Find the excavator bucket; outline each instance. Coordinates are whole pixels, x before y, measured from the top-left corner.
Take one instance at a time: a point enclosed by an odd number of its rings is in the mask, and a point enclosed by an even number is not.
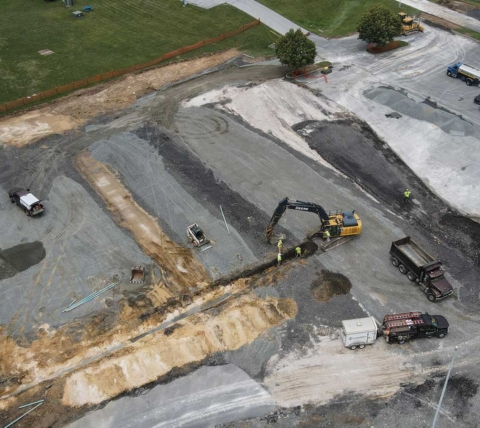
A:
[[[145,267],[143,266],[133,266],[131,270],[131,277],[130,282],[139,284],[144,282],[145,276]]]

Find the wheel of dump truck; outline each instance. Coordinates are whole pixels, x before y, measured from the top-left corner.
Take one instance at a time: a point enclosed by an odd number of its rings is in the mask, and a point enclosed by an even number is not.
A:
[[[366,345],[362,344],[358,346],[359,348],[360,349],[364,349],[366,347],[364,346]]]
[[[400,344],[404,344],[405,342],[405,340],[403,339],[399,339],[398,342]]]
[[[396,267],[400,266],[399,265],[399,261],[396,257],[392,257],[391,260],[392,265]]]
[[[466,79],[466,82],[467,86],[472,86],[473,84],[473,80],[471,79]]]
[[[354,345],[353,345],[349,347],[349,349],[354,350],[358,347]]]
[[[445,337],[446,336],[446,332],[441,332],[439,333],[438,333],[437,337],[441,339]]]
[[[400,264],[398,267],[399,271],[403,274],[405,275],[406,274],[408,270],[404,265]]]
[[[416,276],[412,273],[414,272],[409,271],[407,274],[407,278],[412,282],[415,282],[416,280]]]
[[[453,77],[451,72],[449,71],[448,70],[446,74],[448,75],[446,76]]]
[[[15,201],[13,198],[10,198],[10,200],[12,204],[16,202]]]
[[[434,296],[432,293],[428,293],[430,294],[427,294],[427,297],[429,301],[433,302],[437,301],[436,300],[435,294]]]

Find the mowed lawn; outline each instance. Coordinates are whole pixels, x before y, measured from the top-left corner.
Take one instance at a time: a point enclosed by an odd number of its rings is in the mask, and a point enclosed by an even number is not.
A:
[[[231,6],[223,5],[207,10],[190,5],[184,8],[181,0],[77,0],[74,7],[66,8],[61,1],[47,2],[40,0],[0,0],[0,103],[6,102],[107,71],[149,61],[175,49],[233,30],[254,19]],[[249,30],[243,35],[203,48],[201,52],[218,50],[234,46],[252,55],[268,53],[268,45],[277,40],[267,27],[262,25]],[[76,10],[82,10],[85,5],[90,5],[95,9],[83,18],[73,19],[70,14]],[[55,53],[48,56],[39,55],[38,50],[49,49]]]
[[[402,11],[411,14],[415,14],[419,12],[412,8],[402,5],[399,9],[399,2],[392,0],[258,0],[259,2],[281,14],[306,29],[321,36],[329,37],[336,36],[344,36],[356,32],[357,23],[369,8],[376,5],[384,5],[395,13]]]

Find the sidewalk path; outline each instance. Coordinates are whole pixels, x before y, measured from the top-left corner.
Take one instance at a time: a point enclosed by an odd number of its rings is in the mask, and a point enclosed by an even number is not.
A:
[[[291,28],[296,29],[301,28],[304,33],[308,32],[296,24],[258,2],[254,0],[189,0],[189,2],[203,8],[208,9],[221,4],[227,3],[248,14],[254,18],[259,19],[265,24],[277,32],[285,35]]]
[[[454,11],[447,8],[434,3],[427,0],[402,0],[403,4],[413,7],[421,11],[435,16],[444,19],[453,23],[470,29],[475,31],[480,32],[480,21],[476,19],[460,13]]]

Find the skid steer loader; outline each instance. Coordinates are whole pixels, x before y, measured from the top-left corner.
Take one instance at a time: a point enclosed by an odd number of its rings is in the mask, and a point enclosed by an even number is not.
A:
[[[206,237],[203,231],[198,225],[199,224],[195,223],[187,227],[187,236],[190,242],[196,247],[200,247],[209,243],[210,242]]]

